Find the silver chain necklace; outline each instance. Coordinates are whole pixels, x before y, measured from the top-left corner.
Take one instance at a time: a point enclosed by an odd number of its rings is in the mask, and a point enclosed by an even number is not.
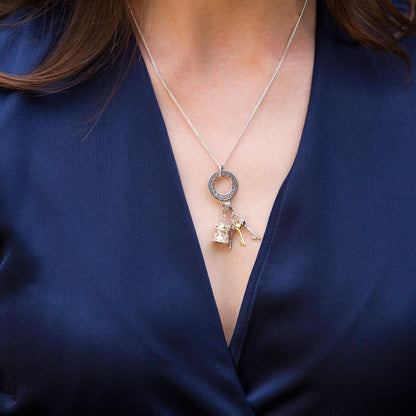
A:
[[[210,177],[208,183],[208,187],[209,191],[214,198],[220,202],[221,206],[221,219],[220,223],[215,225],[215,234],[213,240],[214,242],[228,245],[229,250],[232,248],[232,240],[234,231],[238,232],[240,239],[240,246],[246,246],[241,229],[243,227],[249,231],[253,240],[260,240],[261,236],[249,227],[248,227],[244,218],[238,215],[234,212],[231,204],[231,200],[235,195],[238,189],[238,182],[234,174],[224,168],[231,155],[239,143],[256,113],[270,89],[282,66],[293,39],[300,24],[306,8],[308,0],[305,1],[297,21],[292,31],[282,55],[272,75],[263,92],[254,107],[242,130],[227,156],[222,163],[219,162],[180,105],[161,74],[147,43],[130,4],[128,0],[125,0],[138,33],[140,37],[153,68],[161,84],[203,147],[218,167],[219,170],[213,173]],[[227,178],[231,184],[231,189],[225,194],[217,191],[215,187],[216,181],[220,178]]]

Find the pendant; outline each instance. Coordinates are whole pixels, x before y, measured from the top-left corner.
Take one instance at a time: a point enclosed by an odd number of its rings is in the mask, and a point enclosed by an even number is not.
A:
[[[215,232],[213,242],[219,243],[227,245],[230,250],[232,249],[232,239],[235,230],[241,240],[239,242],[241,246],[245,247],[246,245],[241,228],[243,227],[251,233],[251,238],[254,240],[260,240],[261,236],[246,225],[246,221],[241,217],[234,213],[231,203],[231,200],[235,195],[238,189],[238,182],[234,174],[220,167],[220,169],[212,174],[209,179],[208,188],[212,196],[221,203],[221,219],[219,223],[215,225]],[[218,192],[215,187],[216,181],[221,177],[229,179],[232,188],[225,194]]]

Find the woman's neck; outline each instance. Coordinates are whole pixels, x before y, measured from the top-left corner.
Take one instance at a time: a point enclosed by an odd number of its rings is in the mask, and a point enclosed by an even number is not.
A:
[[[242,65],[251,64],[270,55],[275,59],[282,50],[305,0],[149,0],[146,11],[146,15],[141,24],[145,35],[154,54],[163,67],[164,61],[169,62],[170,68],[174,61],[201,67],[201,71],[208,69],[210,65],[218,65],[218,62]]]

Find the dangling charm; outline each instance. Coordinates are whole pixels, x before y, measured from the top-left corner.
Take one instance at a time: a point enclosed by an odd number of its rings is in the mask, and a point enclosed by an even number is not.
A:
[[[231,201],[238,189],[238,182],[235,176],[231,172],[224,170],[222,166],[221,166],[219,171],[214,172],[211,176],[208,183],[208,188],[213,197],[221,203],[221,219],[219,223],[215,225],[215,233],[212,241],[218,243],[227,244],[230,250],[232,249],[232,241],[234,230],[239,234],[240,240],[240,246],[246,246],[246,244],[241,230],[241,226],[247,229],[251,234],[252,240],[261,239],[261,236],[247,226],[245,220],[234,213],[232,208]],[[229,192],[225,194],[218,192],[215,188],[216,180],[221,177],[224,177],[230,180],[231,184],[231,188]]]
[[[218,243],[227,244],[230,250],[232,249],[232,245],[233,227],[231,223],[227,218],[228,212],[231,208],[231,204],[228,202],[222,204],[222,210],[221,221],[215,225],[215,232],[214,237],[212,241]]]

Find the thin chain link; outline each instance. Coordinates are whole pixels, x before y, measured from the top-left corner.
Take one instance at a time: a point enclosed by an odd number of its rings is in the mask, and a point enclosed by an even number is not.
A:
[[[281,68],[294,37],[300,24],[306,8],[308,0],[305,1],[296,24],[295,24],[282,55],[275,69],[271,78],[257,102],[236,141],[228,154],[222,163],[220,163],[211,151],[206,143],[176,99],[160,72],[147,43],[130,4],[128,0],[125,0],[133,20],[144,46],[155,72],[163,87],[166,91],[191,129],[211,158],[218,166],[220,170],[224,166],[239,143],[256,113],[269,91]]]

